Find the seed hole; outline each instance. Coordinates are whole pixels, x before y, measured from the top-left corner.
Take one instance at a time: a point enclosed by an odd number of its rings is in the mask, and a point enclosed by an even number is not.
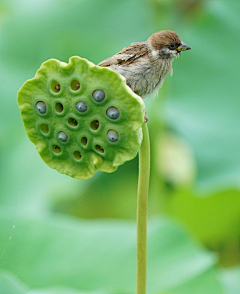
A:
[[[82,155],[79,151],[75,151],[73,154],[74,159],[78,161],[80,161],[82,157]]]
[[[110,142],[114,142],[118,141],[119,137],[119,134],[114,130],[109,130],[107,134],[107,137]]]
[[[60,141],[65,142],[68,140],[68,136],[65,132],[61,131],[58,133],[58,137]]]
[[[104,100],[105,98],[105,94],[103,90],[95,90],[92,94],[93,98],[96,102],[100,102]]]
[[[95,120],[90,123],[90,128],[93,130],[97,130],[99,127],[99,121],[97,120]]]
[[[70,84],[72,90],[75,91],[79,90],[80,88],[80,84],[78,80],[75,80],[71,82],[71,86]]]
[[[51,90],[55,93],[56,93],[60,92],[61,88],[60,84],[58,82],[54,81],[53,81],[51,85]]]
[[[61,152],[61,148],[58,146],[57,145],[53,145],[52,148],[53,152],[56,154],[60,154]]]
[[[88,142],[88,139],[86,137],[82,137],[84,138],[81,138],[81,144],[84,146],[86,146]]]
[[[96,145],[95,147],[96,151],[97,151],[102,154],[104,153],[104,149],[99,145]]]
[[[76,120],[73,118],[69,118],[68,120],[68,124],[73,127],[76,127],[78,124],[77,120]]]
[[[60,103],[56,103],[55,108],[56,112],[59,113],[63,112],[63,108],[64,109],[62,104]]]
[[[37,111],[41,114],[45,114],[47,110],[46,104],[42,101],[38,101],[36,104]]]
[[[109,118],[115,120],[119,117],[120,113],[118,109],[115,107],[110,107],[108,108],[106,113]]]
[[[49,126],[46,124],[44,124],[40,126],[40,129],[43,134],[47,135],[49,132]]]

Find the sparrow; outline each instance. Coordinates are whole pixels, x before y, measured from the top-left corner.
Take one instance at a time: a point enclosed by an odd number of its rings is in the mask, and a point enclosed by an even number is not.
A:
[[[181,41],[181,40],[176,32],[169,30],[163,30],[153,34],[144,42],[136,42],[127,47],[123,48],[120,52],[100,62],[98,66],[103,67],[107,67],[120,74],[125,77],[126,83],[135,93],[143,98],[143,99],[149,96],[155,97],[158,93],[159,88],[162,86],[165,78],[168,73],[173,74],[172,66],[173,60],[180,55],[182,51],[190,50],[192,48]]]

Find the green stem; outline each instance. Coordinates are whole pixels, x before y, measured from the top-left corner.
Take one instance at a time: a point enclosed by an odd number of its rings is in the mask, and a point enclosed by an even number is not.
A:
[[[143,132],[143,139],[142,144],[139,151],[139,172],[138,187],[137,210],[137,294],[146,294],[146,276],[147,254],[147,218],[148,196],[149,185],[150,167],[150,148],[149,135],[148,130],[147,123],[144,123],[142,128]]]

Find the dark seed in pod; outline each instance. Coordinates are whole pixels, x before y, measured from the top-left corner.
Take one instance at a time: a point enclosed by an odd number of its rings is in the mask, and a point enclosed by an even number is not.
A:
[[[104,154],[104,150],[103,147],[99,146],[101,145],[97,145],[95,146],[96,150],[97,151],[102,154]]]
[[[111,119],[115,120],[119,117],[120,113],[118,109],[115,107],[110,107],[109,109],[108,107],[106,114],[107,112],[107,116]]]
[[[41,114],[45,114],[47,110],[46,104],[42,101],[40,101],[36,103],[36,107],[38,112]]]
[[[73,80],[70,85],[71,89],[74,91],[76,91],[80,89],[80,82],[77,80]]]
[[[79,101],[81,102],[79,102],[75,105],[76,109],[80,112],[84,112],[87,111],[87,106],[85,102]]]
[[[107,137],[110,142],[114,142],[118,141],[119,137],[119,134],[114,130],[109,130],[107,134]]]
[[[52,149],[54,153],[54,154],[58,155],[61,154],[61,148],[59,146],[55,145],[54,146],[53,144]]]
[[[75,118],[70,118],[68,119],[68,123],[71,127],[75,127],[79,125],[78,124],[77,120],[73,119]]]
[[[60,85],[58,83],[56,86],[55,84],[55,89],[58,91],[60,91]]]
[[[95,131],[99,128],[100,125],[98,120],[95,120],[90,123],[90,128]]]
[[[60,84],[56,81],[52,81],[51,85],[50,88],[51,86],[51,91],[56,94],[60,92],[61,88]]]
[[[75,160],[79,161],[80,159],[81,161],[82,155],[79,151],[75,151],[73,154],[73,158],[74,156]]]
[[[58,137],[60,141],[65,142],[68,140],[68,135],[64,132],[61,131],[58,133]]]
[[[97,102],[100,102],[104,100],[105,96],[105,94],[103,90],[95,90],[92,95],[94,100]]]

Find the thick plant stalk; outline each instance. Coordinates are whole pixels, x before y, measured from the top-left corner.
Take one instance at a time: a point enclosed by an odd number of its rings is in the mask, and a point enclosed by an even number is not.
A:
[[[142,128],[143,132],[143,139],[142,144],[139,151],[139,172],[138,187],[137,210],[137,294],[146,294],[146,279],[147,257],[147,218],[148,196],[149,185],[150,167],[150,148],[149,135],[148,130],[147,123],[144,123]]]

